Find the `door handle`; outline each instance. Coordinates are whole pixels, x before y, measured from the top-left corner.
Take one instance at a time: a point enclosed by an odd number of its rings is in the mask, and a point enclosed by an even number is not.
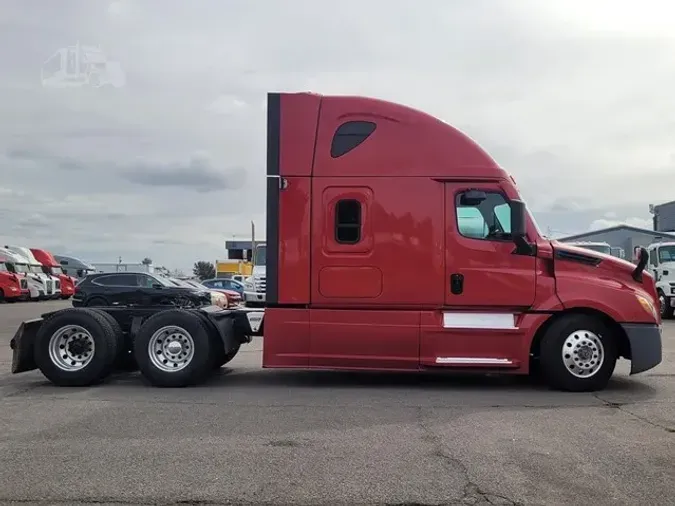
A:
[[[463,292],[463,288],[464,276],[458,273],[455,273],[450,276],[450,290],[452,294],[457,295],[461,294]]]

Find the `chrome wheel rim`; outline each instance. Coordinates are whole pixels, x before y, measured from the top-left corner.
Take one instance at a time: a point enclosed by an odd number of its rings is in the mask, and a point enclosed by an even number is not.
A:
[[[577,330],[568,336],[563,343],[562,352],[562,356],[563,362],[568,372],[574,376],[580,378],[588,378],[594,376],[600,369],[604,363],[605,353],[603,343],[598,335],[588,330]]]
[[[661,315],[664,316],[666,312],[666,305],[665,296],[663,295],[659,295],[659,299],[660,311]]]
[[[194,342],[190,333],[186,330],[177,326],[165,326],[156,331],[152,336],[148,345],[148,353],[151,361],[154,366],[164,372],[176,372],[181,370],[189,365],[194,355]]]
[[[88,365],[91,361],[95,353],[95,342],[91,333],[83,327],[76,325],[67,325],[57,330],[51,337],[48,345],[50,358],[53,364],[61,370],[71,372],[79,371]]]

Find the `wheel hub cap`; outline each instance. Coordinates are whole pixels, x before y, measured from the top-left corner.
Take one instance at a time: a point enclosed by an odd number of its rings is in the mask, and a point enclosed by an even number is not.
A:
[[[564,341],[562,349],[562,356],[563,362],[569,373],[577,377],[583,378],[587,378],[596,374],[604,362],[604,347],[599,335],[587,330],[578,330],[569,335]]]
[[[168,342],[166,346],[166,350],[169,354],[176,355],[180,354],[182,352],[183,348],[182,344],[177,340],[173,340]]]
[[[182,370],[191,362],[194,355],[194,342],[190,333],[183,328],[176,326],[167,326],[159,329],[152,335],[148,345],[148,351],[150,359],[154,366],[164,372],[176,372]]]
[[[68,325],[57,330],[50,339],[49,344],[49,352],[51,361],[55,366],[64,371],[78,371],[88,365],[94,355],[95,349],[95,342],[89,331],[82,327],[75,325]]]

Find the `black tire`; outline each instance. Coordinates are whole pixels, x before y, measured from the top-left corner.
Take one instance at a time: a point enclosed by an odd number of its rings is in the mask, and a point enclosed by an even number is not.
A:
[[[605,388],[614,371],[618,355],[616,343],[608,328],[600,319],[589,315],[571,314],[561,317],[548,328],[541,342],[540,353],[540,367],[541,373],[550,387],[558,390],[580,392],[601,390]],[[577,376],[571,372],[572,368],[588,376]],[[592,369],[586,369],[578,365],[584,363]],[[572,351],[563,356],[563,349]],[[600,359],[601,363],[599,368],[594,368]],[[565,363],[565,359],[569,360],[570,368]]]
[[[86,303],[86,307],[103,307],[110,306],[110,305],[106,299],[102,297],[97,296],[90,298]]]
[[[661,315],[662,320],[668,319],[672,319],[674,315],[675,308],[668,306],[668,300],[664,294],[662,290],[658,290],[659,303],[659,307]]]
[[[215,360],[211,338],[211,331],[206,324],[198,315],[182,309],[167,309],[152,316],[145,321],[139,330],[134,342],[134,355],[140,371],[152,385],[160,387],[181,387],[198,384],[204,381],[214,367]],[[154,361],[150,354],[149,347],[154,334],[163,328],[171,326],[179,328],[179,332],[184,332],[183,338],[188,342],[189,348],[182,347],[181,352],[189,353],[191,347],[191,358],[187,359],[175,370],[163,370]],[[169,359],[169,355],[152,355],[159,358],[168,366],[179,363]],[[167,336],[177,334],[167,331]]]
[[[107,319],[95,311],[83,308],[70,308],[59,311],[43,322],[37,333],[34,345],[34,360],[41,372],[53,383],[59,386],[89,386],[103,381],[111,372],[113,363],[118,351],[118,342],[114,331]],[[77,370],[66,370],[55,363],[50,354],[50,342],[53,336],[61,329],[71,325],[76,325],[86,330],[94,341],[93,357],[85,366]]]
[[[126,338],[121,326],[115,318],[104,310],[96,308],[91,308],[91,310],[100,314],[107,319],[114,331],[117,338],[118,346],[118,352],[113,362],[113,369],[129,372],[139,370],[133,354],[133,350]]]
[[[214,363],[214,369],[218,369],[230,362],[237,354],[240,349],[241,344],[237,344],[230,352],[226,354],[221,352]]]

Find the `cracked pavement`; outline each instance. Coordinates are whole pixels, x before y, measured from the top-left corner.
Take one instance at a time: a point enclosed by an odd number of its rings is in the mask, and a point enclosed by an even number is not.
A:
[[[19,321],[68,304],[50,303],[0,305],[0,504],[190,504],[461,505],[612,505],[663,504],[675,493],[675,323],[664,323],[664,363],[652,371],[629,378],[627,362],[620,363],[608,390],[594,394],[555,393],[525,378],[486,376],[451,376],[281,371],[260,369],[260,340],[246,346],[232,364],[204,386],[179,390],[157,389],[145,386],[138,374],[120,374],[99,387],[66,389],[53,387],[37,372],[9,375],[11,352],[8,345]]]

